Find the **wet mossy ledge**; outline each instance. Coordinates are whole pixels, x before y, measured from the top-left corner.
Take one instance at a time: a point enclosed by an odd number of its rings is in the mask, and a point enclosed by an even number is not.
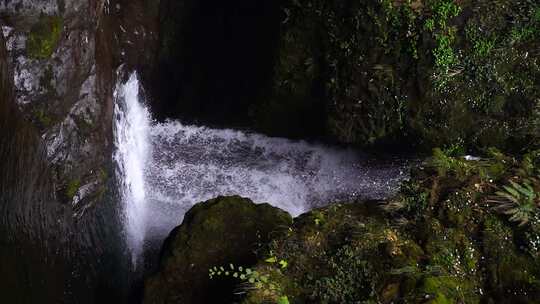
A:
[[[450,151],[435,149],[433,156],[412,172],[412,177],[395,197],[384,201],[338,203],[306,213],[294,219],[292,225],[288,214],[267,205],[258,205],[239,197],[222,197],[197,205],[187,214],[183,224],[174,230],[164,245],[161,270],[146,282],[145,303],[204,303],[198,298],[184,296],[190,293],[209,296],[220,293],[220,303],[529,303],[539,303],[540,295],[540,151],[534,151],[518,156],[508,156],[492,148],[481,157],[452,156]]]

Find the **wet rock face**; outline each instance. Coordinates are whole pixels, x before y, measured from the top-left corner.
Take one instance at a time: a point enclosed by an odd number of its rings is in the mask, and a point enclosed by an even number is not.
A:
[[[64,1],[48,0],[39,1],[31,0],[3,0],[0,4],[0,10],[2,13],[6,13],[10,15],[18,14],[25,15],[30,15],[43,13],[46,14],[53,14],[58,11],[58,5]]]
[[[4,301],[11,303],[83,303],[108,302],[121,302],[125,300],[129,259],[123,255],[120,218],[113,179],[112,150],[112,102],[115,70],[124,58],[120,56],[119,42],[125,42],[124,36],[114,34],[120,31],[120,19],[116,18],[123,7],[120,1],[83,0],[65,1],[47,1],[8,0],[0,2],[0,19],[1,33],[0,56],[0,156],[3,161],[0,165],[0,253],[0,284]],[[133,56],[129,67],[136,67],[136,61],[143,61],[143,56]],[[138,29],[126,28],[131,34]]]
[[[237,266],[250,267],[256,260],[255,252],[259,245],[266,243],[274,233],[292,223],[290,215],[279,209],[266,204],[256,205],[252,201],[236,196],[231,197],[220,197],[196,205],[187,213],[181,226],[174,229],[166,240],[162,250],[161,268],[157,274],[146,281],[144,303],[226,303],[232,299],[235,282],[211,281],[208,276],[209,269],[214,266],[228,265],[232,263]]]
[[[56,183],[56,191],[61,201],[72,203],[79,213],[87,207],[80,203],[85,199],[85,193],[97,192],[100,187],[104,187],[108,173],[106,151],[110,151],[110,127],[102,127],[112,119],[103,115],[110,106],[109,101],[99,98],[105,88],[99,88],[97,84],[99,78],[96,57],[96,30],[105,5],[104,1],[4,1],[0,7],[0,12],[8,17],[3,20],[2,29],[7,39],[7,46],[13,71],[17,105],[27,120],[38,129],[47,151],[47,159],[54,168]],[[92,204],[96,197],[87,200],[86,205]],[[92,191],[78,191],[91,188]]]
[[[53,234],[63,230],[67,218],[57,206],[50,206],[50,212],[55,215],[53,220],[45,215],[34,212],[54,201],[54,193],[46,159],[45,150],[40,145],[39,137],[35,129],[23,119],[14,101],[13,77],[9,65],[9,58],[4,46],[4,36],[0,34],[0,159],[4,160],[0,164],[0,241],[1,245],[0,258],[4,261],[0,267],[0,284],[4,301],[14,303],[32,303],[32,294],[41,295],[48,294],[50,298],[42,300],[53,302],[60,300],[67,279],[66,266],[59,254],[52,254],[58,248],[54,245],[46,246],[40,242],[32,242],[32,240],[46,238],[47,231]],[[57,243],[65,243],[67,234],[59,233],[54,237]],[[45,280],[44,274],[53,274],[58,280]],[[47,261],[42,260],[38,263],[32,262],[48,255]],[[29,222],[40,223],[32,227]],[[32,287],[32,293],[27,292]]]
[[[114,71],[120,63],[127,63],[130,68],[138,68],[144,73],[152,61],[156,34],[154,28],[159,1],[106,1],[102,0],[50,1],[11,0],[0,3],[0,15],[5,16],[1,23],[13,69],[17,105],[26,118],[38,129],[47,149],[48,160],[54,168],[57,185],[56,190],[61,201],[72,204],[78,215],[100,198],[93,195],[105,186],[107,176],[112,176],[109,165],[112,133],[112,92],[114,84]]]

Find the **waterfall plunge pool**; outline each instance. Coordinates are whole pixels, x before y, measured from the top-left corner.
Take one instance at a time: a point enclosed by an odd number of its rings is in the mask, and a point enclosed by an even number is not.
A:
[[[181,223],[184,213],[196,203],[222,195],[238,195],[249,198],[258,203],[266,202],[289,212],[294,216],[332,202],[360,199],[382,199],[394,193],[404,179],[408,178],[408,162],[402,158],[375,159],[356,150],[270,137],[255,133],[228,129],[215,129],[202,126],[186,125],[179,121],[153,122],[150,112],[140,97],[140,83],[134,72],[126,82],[118,85],[115,92],[115,120],[114,125],[116,150],[114,156],[117,167],[117,177],[124,208],[124,219],[127,241],[135,266],[140,256],[156,255],[162,242],[171,230]]]

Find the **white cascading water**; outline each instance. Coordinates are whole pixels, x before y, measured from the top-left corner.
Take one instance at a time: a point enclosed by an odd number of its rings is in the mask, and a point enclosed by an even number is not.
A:
[[[117,179],[120,183],[121,188],[119,192],[124,206],[124,223],[127,236],[127,241],[132,257],[133,264],[137,266],[137,259],[142,253],[146,231],[147,211],[146,196],[145,167],[151,155],[148,136],[151,124],[151,117],[149,111],[139,100],[139,82],[137,76],[134,72],[125,84],[118,85],[114,94],[115,103],[114,110],[115,119],[114,124],[115,143],[116,149],[114,155],[114,159],[117,165]]]
[[[405,161],[371,161],[357,151],[277,138],[241,131],[185,125],[177,121],[170,121],[163,123],[152,123],[149,112],[139,100],[139,85],[136,75],[131,75],[128,81],[117,88],[115,109],[116,117],[115,129],[117,150],[114,157],[118,165],[118,177],[121,182],[126,218],[126,228],[134,262],[141,253],[146,242],[159,246],[170,230],[181,223],[184,213],[196,203],[222,195],[238,195],[250,198],[256,202],[267,202],[296,215],[333,201],[357,199],[379,199],[387,196],[396,190],[402,180],[407,178]]]

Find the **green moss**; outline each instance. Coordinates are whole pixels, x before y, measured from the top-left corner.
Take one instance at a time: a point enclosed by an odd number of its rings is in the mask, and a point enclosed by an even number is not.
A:
[[[256,204],[247,199],[236,196],[231,197],[221,197],[197,204],[186,213],[182,225],[173,231],[167,241],[166,249],[163,253],[163,270],[147,282],[145,289],[146,302],[156,303],[156,299],[163,299],[157,303],[212,303],[233,302],[233,291],[235,283],[255,284],[268,282],[267,290],[280,290],[278,278],[257,275],[247,276],[248,272],[247,267],[251,267],[256,261],[256,252],[260,250],[259,245],[268,243],[270,236],[280,236],[292,221],[290,214],[266,204]],[[274,289],[269,284],[275,284]],[[212,278],[209,277],[209,269]]]
[[[72,200],[76,194],[80,187],[80,180],[78,179],[73,179],[75,180],[71,180],[68,184],[65,191],[66,197],[70,200]]]
[[[35,114],[38,121],[43,128],[49,128],[53,123],[53,119],[49,116],[47,114],[45,110],[41,109],[35,113]]]
[[[540,293],[540,260],[538,254],[540,239],[540,211],[530,225],[519,227],[511,223],[489,200],[508,178],[534,178],[540,174],[540,152],[532,151],[521,156],[508,156],[495,149],[489,149],[481,160],[468,161],[459,156],[444,155],[444,162],[466,162],[469,168],[465,178],[460,178],[451,164],[442,177],[433,163],[425,163],[422,169],[415,170],[410,181],[404,185],[397,197],[383,204],[384,212],[371,209],[362,204],[338,204],[310,212],[298,217],[287,235],[274,239],[268,249],[271,255],[287,261],[289,266],[283,269],[270,265],[262,259],[256,269],[269,275],[274,271],[278,273],[274,278],[292,303],[316,302],[321,303],[388,303],[393,302],[416,303],[420,299],[428,303],[497,303],[506,301],[514,303],[533,303]],[[248,292],[249,303],[265,303],[265,298],[259,293]]]
[[[470,291],[466,285],[458,279],[451,277],[429,277],[424,280],[422,290],[428,295],[429,301],[426,303],[435,304],[469,303],[478,303],[479,301],[477,298],[466,295],[464,292]]]
[[[63,19],[59,16],[55,16],[41,15],[38,21],[31,29],[28,35],[26,49],[27,47],[28,57],[36,59],[47,59],[52,55],[56,48],[60,39],[63,25]]]

